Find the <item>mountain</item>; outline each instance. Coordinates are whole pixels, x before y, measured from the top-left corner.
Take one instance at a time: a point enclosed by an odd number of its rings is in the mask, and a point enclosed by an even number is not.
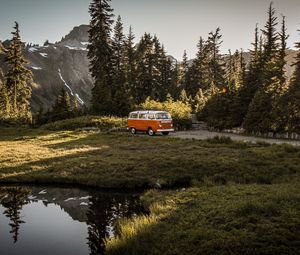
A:
[[[34,112],[39,110],[42,105],[44,109],[50,108],[53,104],[62,87],[63,87],[72,95],[77,98],[78,102],[83,105],[89,105],[91,94],[91,89],[93,85],[93,81],[89,71],[89,61],[87,57],[88,33],[89,25],[82,25],[75,28],[59,42],[53,44],[49,43],[43,46],[27,44],[25,48],[24,54],[29,63],[28,66],[32,71],[34,76],[34,84],[32,88],[32,109]],[[4,57],[3,54],[0,58],[0,67],[3,66]],[[10,41],[4,41],[3,46],[7,45]]]
[[[32,108],[33,112],[38,111],[41,106],[46,110],[52,106],[62,87],[68,91],[77,99],[80,104],[88,106],[91,98],[91,89],[93,85],[93,80],[89,72],[89,61],[87,57],[88,33],[89,25],[81,25],[73,28],[71,32],[60,41],[55,43],[47,43],[43,46],[27,44],[24,52],[26,58],[29,62],[28,66],[32,71],[34,75],[34,82],[32,89]],[[291,66],[297,53],[292,50],[287,50],[287,74],[290,78],[294,69]],[[1,52],[5,50],[0,43],[0,68],[5,69],[4,64],[4,56]],[[244,56],[247,64],[250,60],[250,53],[245,51]],[[179,63],[173,56],[167,56],[174,63]],[[7,47],[10,41],[6,41],[2,44]],[[228,59],[228,55],[224,55],[224,60]],[[191,64],[193,60],[188,61]]]

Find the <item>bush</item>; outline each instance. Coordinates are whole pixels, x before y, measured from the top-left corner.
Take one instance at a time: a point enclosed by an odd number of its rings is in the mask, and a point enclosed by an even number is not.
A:
[[[185,103],[181,101],[175,101],[171,98],[164,102],[160,102],[147,98],[145,102],[140,105],[140,107],[144,110],[159,110],[166,111],[170,113],[173,119],[175,128],[179,130],[186,129],[190,129],[192,125],[191,116],[192,111],[192,107],[189,103]]]
[[[114,117],[96,116],[82,116],[84,117],[80,117],[58,121],[51,123],[46,124],[41,127],[43,129],[56,131],[61,130],[75,130],[80,128],[91,127],[96,127],[98,128],[102,131],[107,131],[113,129],[121,129],[126,128],[127,124],[127,120],[123,118]]]

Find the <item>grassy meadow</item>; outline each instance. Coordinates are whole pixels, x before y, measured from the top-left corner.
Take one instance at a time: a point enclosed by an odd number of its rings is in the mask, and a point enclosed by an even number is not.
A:
[[[76,130],[65,131],[57,124],[39,129],[11,128],[0,128],[0,183],[27,183],[74,184],[105,188],[134,189],[138,188],[151,189],[141,197],[150,214],[129,219],[122,219],[119,223],[117,237],[107,241],[107,254],[133,255],[160,254],[172,255],[183,254],[297,254],[300,241],[300,177],[300,148],[287,145],[252,144],[232,141],[226,138],[216,138],[204,141],[194,140],[184,140],[162,136],[150,137],[143,135],[132,136],[130,133],[112,132],[105,129],[99,133]],[[151,190],[159,187],[173,189],[169,190]]]

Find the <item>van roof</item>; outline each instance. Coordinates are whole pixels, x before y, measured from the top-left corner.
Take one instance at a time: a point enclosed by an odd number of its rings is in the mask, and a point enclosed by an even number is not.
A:
[[[135,114],[133,113],[140,114],[151,114],[164,113],[168,113],[165,111],[160,111],[146,110],[142,110],[138,111],[130,112],[130,114]]]

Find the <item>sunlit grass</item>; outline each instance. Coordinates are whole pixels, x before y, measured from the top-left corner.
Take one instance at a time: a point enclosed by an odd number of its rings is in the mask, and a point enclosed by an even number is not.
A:
[[[163,137],[148,137],[144,135],[133,136],[127,133],[94,133],[79,131],[55,131],[0,128],[0,181],[14,181],[62,183],[66,182],[90,185],[106,188],[135,188],[185,186],[198,182],[209,182],[213,184],[225,184],[229,182],[244,183],[273,183],[298,176],[300,161],[300,148],[284,145],[267,146],[228,141],[194,141]]]

